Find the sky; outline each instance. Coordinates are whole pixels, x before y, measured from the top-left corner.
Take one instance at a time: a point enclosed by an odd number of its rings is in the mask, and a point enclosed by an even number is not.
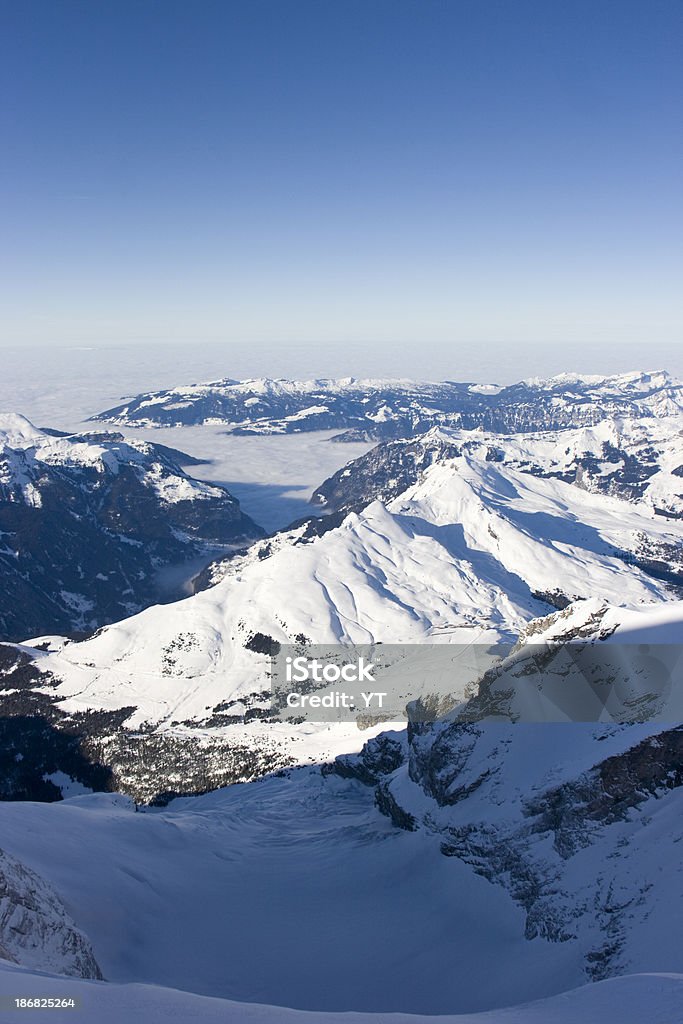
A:
[[[423,371],[447,365],[460,350],[510,360],[517,350],[598,353],[629,344],[642,364],[651,346],[672,346],[681,340],[682,139],[681,132],[683,5],[674,0],[123,0],[0,0],[0,224],[0,346],[218,345],[252,359],[254,373],[266,373],[271,354],[305,350],[312,372],[325,372],[346,345],[361,376],[364,359],[404,372],[406,350]]]

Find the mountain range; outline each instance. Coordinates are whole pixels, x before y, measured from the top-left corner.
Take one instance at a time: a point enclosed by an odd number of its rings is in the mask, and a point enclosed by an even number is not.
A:
[[[531,379],[507,386],[457,382],[421,383],[405,380],[344,378],[301,381],[260,379],[242,381],[227,379],[137,395],[91,418],[125,426],[183,426],[201,424],[225,424],[235,434],[294,433],[317,430],[342,430],[336,441],[376,440],[417,435],[437,425],[506,433],[558,429],[589,424],[612,416],[649,417],[675,415],[683,411],[683,384],[662,371],[623,374],[607,377],[564,374],[546,380]]]
[[[8,750],[24,742],[23,761],[11,766],[12,786],[22,793],[59,791],[43,778],[61,770],[86,785],[103,785],[92,764],[109,773],[107,784],[146,801],[256,777],[270,769],[327,760],[359,740],[355,726],[307,723],[303,726],[273,722],[270,704],[270,657],[283,643],[367,644],[514,643],[530,621],[594,597],[635,607],[676,600],[683,584],[683,525],[676,515],[661,515],[661,506],[677,510],[681,438],[672,421],[657,420],[648,444],[650,473],[624,480],[624,459],[602,451],[607,436],[630,452],[646,445],[638,422],[563,432],[561,444],[553,446],[546,435],[429,434],[413,442],[385,444],[345,468],[335,481],[317,493],[330,495],[337,511],[270,536],[211,566],[203,581],[209,587],[182,601],[148,608],[77,643],[56,639],[17,648],[8,659],[2,705]],[[39,710],[44,729],[38,742],[26,734],[29,710]],[[577,479],[578,463],[589,463],[589,471]]]
[[[312,503],[329,512],[357,510],[376,498],[388,501],[416,482],[424,471],[436,462],[471,454],[481,460],[498,463],[535,476],[572,483],[585,490],[639,502],[661,517],[672,519],[683,518],[683,422],[679,416],[657,419],[617,418],[603,420],[594,425],[557,432],[538,431],[502,437],[482,430],[469,431],[438,427],[414,439],[381,443],[354,461],[352,468],[344,467],[323,483],[312,496]]]

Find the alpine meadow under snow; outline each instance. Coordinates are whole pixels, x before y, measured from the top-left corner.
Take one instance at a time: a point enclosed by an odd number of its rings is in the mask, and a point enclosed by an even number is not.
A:
[[[74,996],[103,1023],[161,1019],[421,1024],[436,1015],[447,1024],[629,1024],[673,1021],[683,1005],[680,941],[683,743],[678,650],[683,640],[683,386],[664,373],[638,373],[605,378],[570,375],[509,386],[352,380],[217,382],[138,396],[98,416],[128,432],[59,435],[12,414],[0,420],[0,571],[19,600],[3,605],[0,661],[0,992]],[[424,649],[505,645],[506,657],[484,674],[456,677],[437,718],[350,724],[280,720],[271,706],[271,656],[284,645],[418,645]],[[239,437],[336,429],[335,440],[379,440],[314,487],[307,516],[266,536],[226,489],[196,479],[203,467],[175,448],[134,438],[136,427],[217,424]],[[153,584],[160,569],[197,563],[192,596],[160,605]],[[529,721],[528,708],[553,704],[574,710],[545,722]],[[588,649],[598,675],[581,670],[577,651]],[[669,688],[655,684],[653,661],[666,666]]]

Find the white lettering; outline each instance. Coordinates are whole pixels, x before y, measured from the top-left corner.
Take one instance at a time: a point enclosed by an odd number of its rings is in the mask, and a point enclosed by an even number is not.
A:
[[[379,707],[382,708],[383,706],[383,699],[387,696],[387,692],[367,692],[369,693],[362,692],[361,695],[365,703],[365,707],[368,708],[373,698],[377,698]]]

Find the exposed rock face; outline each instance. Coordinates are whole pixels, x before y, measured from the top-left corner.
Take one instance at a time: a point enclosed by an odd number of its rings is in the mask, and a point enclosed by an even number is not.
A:
[[[0,957],[33,969],[82,978],[101,979],[102,975],[88,940],[77,928],[67,913],[60,899],[46,881],[15,858],[0,849]]]
[[[562,785],[528,801],[524,809],[525,815],[535,819],[534,828],[539,832],[553,832],[555,849],[564,857],[569,857],[581,846],[588,845],[597,825],[610,824],[627,818],[629,814],[650,798],[683,785],[683,725],[643,739],[621,754],[607,758],[576,780]]]
[[[405,809],[394,795],[388,780],[381,780],[376,787],[375,802],[379,810],[385,815],[390,818],[395,826],[409,832],[417,830],[419,826],[417,817]]]
[[[424,439],[413,441],[385,442],[341,469],[323,482],[312,497],[311,502],[338,511],[360,510],[376,499],[386,502],[402,493],[415,483],[429,466],[442,459],[454,458],[462,454],[462,445],[450,442],[438,436],[427,435]]]
[[[375,785],[402,765],[406,761],[408,750],[406,734],[397,732],[385,732],[365,743],[359,754],[339,755],[332,765],[323,770],[327,772],[332,772],[346,778],[354,778],[369,786]]]
[[[470,796],[494,773],[500,771],[499,755],[501,750],[495,744],[485,764],[480,764],[472,771],[469,763],[486,726],[456,723],[449,728],[431,729],[429,725],[412,726],[410,730],[410,777],[422,787],[425,792],[441,806],[453,805]],[[504,743],[506,737],[503,731],[500,739]],[[494,726],[499,732],[501,727]]]
[[[0,639],[18,640],[41,635],[83,633],[126,616],[159,599],[157,572],[167,566],[182,563],[231,545],[243,544],[264,534],[241,510],[238,501],[222,488],[207,485],[188,477],[175,460],[181,454],[146,442],[125,442],[119,434],[74,435],[56,438],[27,425],[19,434],[16,417],[0,417],[0,587],[13,598],[0,607]]]

